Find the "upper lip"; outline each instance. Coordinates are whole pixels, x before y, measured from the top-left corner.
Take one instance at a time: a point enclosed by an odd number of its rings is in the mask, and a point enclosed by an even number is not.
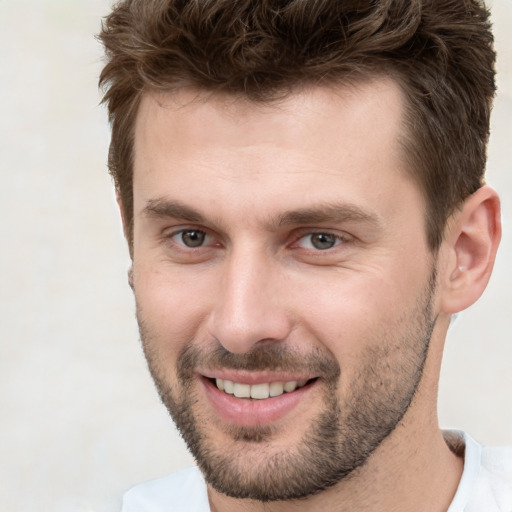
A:
[[[260,371],[256,372],[224,369],[204,370],[198,372],[204,377],[211,379],[221,379],[239,383],[252,385],[276,382],[284,382],[309,380],[316,377],[314,376],[298,373],[284,372]]]

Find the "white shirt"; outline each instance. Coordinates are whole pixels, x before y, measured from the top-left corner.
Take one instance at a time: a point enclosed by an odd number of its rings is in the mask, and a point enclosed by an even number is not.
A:
[[[512,448],[497,448],[483,447],[466,434],[459,431],[447,431],[444,436],[455,451],[464,453],[464,470],[454,498],[447,512],[512,512]],[[144,483],[134,487],[124,494],[122,512],[210,512],[206,484],[198,468],[192,467],[159,479]]]

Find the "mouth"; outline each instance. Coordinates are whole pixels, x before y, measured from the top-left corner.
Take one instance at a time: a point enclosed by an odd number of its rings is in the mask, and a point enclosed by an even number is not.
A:
[[[250,384],[219,378],[210,378],[210,382],[217,387],[217,389],[228,395],[232,395],[237,398],[259,400],[265,400],[271,398],[278,397],[284,394],[293,392],[315,381],[317,379],[308,379],[270,382],[266,382],[255,384]]]
[[[207,407],[222,424],[253,427],[276,424],[281,421],[310,410],[321,389],[319,385],[322,378],[318,375],[313,375],[299,371],[282,371],[230,369],[224,368],[211,369],[201,368],[197,373],[198,381],[208,404]]]
[[[225,372],[218,375],[201,375],[202,387],[216,417],[228,424],[233,425],[252,427],[275,424],[289,415],[295,410],[302,410],[310,405],[319,381],[320,377],[305,378],[289,375],[270,375],[233,372]]]

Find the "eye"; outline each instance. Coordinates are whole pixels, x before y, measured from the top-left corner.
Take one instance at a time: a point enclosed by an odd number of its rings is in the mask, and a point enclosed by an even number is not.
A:
[[[299,239],[298,245],[306,249],[311,249],[318,250],[322,251],[330,249],[340,244],[344,241],[341,237],[330,233],[316,232],[318,233],[312,233]]]
[[[205,241],[207,240],[207,236],[205,232],[200,230],[192,229],[186,229],[188,230],[183,230],[173,235],[173,237],[178,243],[187,247],[194,248],[200,247],[204,245]]]
[[[222,241],[218,234],[205,228],[192,226],[185,227],[179,226],[175,226],[163,231],[161,235],[160,243],[166,257],[171,261],[180,264],[186,264],[201,263],[216,257],[222,247]]]

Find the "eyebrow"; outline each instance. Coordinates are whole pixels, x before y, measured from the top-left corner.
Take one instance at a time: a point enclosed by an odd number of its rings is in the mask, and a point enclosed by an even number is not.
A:
[[[143,215],[154,218],[172,218],[181,219],[188,222],[196,222],[201,223],[205,222],[205,217],[198,211],[180,202],[172,200],[168,200],[163,198],[159,198],[155,199],[149,199],[146,205],[142,211]]]
[[[380,224],[377,215],[366,211],[355,205],[343,203],[342,204],[332,203],[328,203],[309,208],[305,208],[286,212],[279,216],[277,220],[277,225],[282,226],[297,224],[313,224],[350,222],[365,223],[377,226]]]
[[[378,227],[380,223],[376,214],[365,211],[356,205],[344,203],[340,204],[334,203],[323,203],[312,207],[286,211],[267,223],[271,227],[280,227],[292,225],[304,225],[330,223],[355,222],[368,224]],[[196,223],[207,223],[206,217],[197,210],[178,201],[164,198],[148,199],[146,206],[142,211],[143,215],[153,218],[173,218]]]

